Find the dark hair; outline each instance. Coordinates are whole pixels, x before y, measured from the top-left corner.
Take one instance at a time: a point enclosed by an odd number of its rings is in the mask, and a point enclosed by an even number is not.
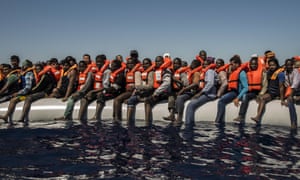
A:
[[[143,61],[149,61],[147,62],[152,63],[151,59],[149,58],[144,58]]]
[[[96,56],[96,60],[99,59],[103,61],[107,59],[106,55],[102,54]]]
[[[114,63],[119,69],[121,66],[121,61],[117,60],[113,60],[112,63]]]
[[[266,50],[264,53],[265,56],[267,53],[273,52],[270,50]]]
[[[42,69],[43,69],[44,65],[41,63],[39,62],[35,64],[35,67],[39,67],[38,66]]]
[[[81,64],[85,64],[83,65],[87,66],[87,64],[84,60],[80,60],[82,61],[79,61],[79,65]]]
[[[280,67],[278,59],[277,59],[274,57],[268,60],[268,64],[270,64],[270,62],[274,62],[277,66],[279,68]]]
[[[66,59],[62,59],[64,60],[61,60],[60,64],[63,65],[68,64],[70,67],[70,61]]]
[[[201,62],[199,60],[195,59],[191,62],[191,64],[195,64],[197,67],[201,66]]]
[[[84,56],[88,56],[90,60],[90,58],[91,58],[89,54],[85,53],[87,54],[82,55]]]
[[[58,59],[56,58],[51,58],[49,61],[50,64],[54,63],[58,63]]]
[[[230,60],[230,62],[236,63],[240,65],[242,64],[242,63],[241,59],[239,55],[234,55]]]
[[[15,61],[20,62],[20,60],[19,56],[16,55],[12,55],[10,58],[10,60],[17,60]]]
[[[138,58],[139,55],[137,50],[131,50],[130,52],[130,56],[136,58]]]
[[[5,64],[1,64],[3,68],[7,68],[11,69],[12,68],[10,64],[9,64],[3,63]]]
[[[177,57],[173,59],[173,63],[175,61],[179,61],[180,65],[182,63],[182,59],[178,57]]]
[[[200,50],[199,53],[199,55],[203,53],[206,55],[207,55],[207,52],[204,50]]]
[[[222,58],[219,58],[215,61],[218,62],[216,61],[221,61],[222,65],[223,64],[224,66],[225,62]]]

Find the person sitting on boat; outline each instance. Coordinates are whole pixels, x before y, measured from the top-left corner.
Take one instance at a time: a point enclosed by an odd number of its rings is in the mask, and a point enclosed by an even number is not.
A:
[[[37,77],[35,76],[33,65],[31,61],[26,59],[22,64],[22,68],[20,80],[21,80],[21,87],[19,91],[13,94],[13,98],[11,99],[9,104],[8,109],[5,115],[1,115],[0,118],[1,120],[2,118],[5,122],[9,122],[9,127],[12,127],[13,125],[13,114],[15,110],[17,103],[18,103],[25,100],[27,95],[29,95],[33,87],[35,86]]]
[[[267,74],[268,84],[266,93],[262,95],[257,98],[258,103],[258,107],[256,116],[250,118],[258,124],[261,123],[261,119],[263,115],[263,113],[265,109],[266,103],[270,102],[278,97],[280,97],[281,103],[281,105],[285,105],[284,96],[284,88],[285,76],[283,70],[285,69],[281,68],[280,68],[278,60],[276,58],[272,58],[268,60],[268,69]]]
[[[203,66],[203,68],[201,73],[205,75],[200,79],[203,79],[202,82],[200,80],[200,92],[197,93],[188,104],[186,109],[185,124],[187,127],[191,127],[194,125],[195,121],[195,112],[198,108],[206,103],[215,99],[216,98],[218,81],[218,74],[215,72],[214,67],[216,66],[210,66],[212,65],[216,65],[209,60],[205,60]],[[204,85],[201,84],[205,83],[204,84]]]
[[[216,98],[219,98],[226,92],[228,84],[227,73],[228,69],[230,64],[225,64],[224,60],[220,58],[219,57],[216,61],[216,66],[215,70],[218,75],[218,89],[217,93]]]
[[[59,63],[57,58],[51,58],[49,61],[49,65],[44,66],[44,69],[40,72],[38,73],[38,77],[42,77],[43,75],[44,74],[50,72],[54,77],[56,81],[56,83],[60,80],[61,74],[61,67]]]
[[[250,100],[255,99],[259,96],[260,96],[266,93],[268,80],[267,82],[267,79],[266,72],[264,69],[263,65],[258,62],[258,57],[256,56],[251,58],[249,62],[246,66],[248,66],[246,71],[247,75],[248,83],[248,92],[242,97],[242,101],[240,107],[238,117],[234,118],[233,120],[240,123],[244,123],[246,115]]]
[[[195,58],[201,62],[202,65],[204,62],[207,58],[207,52],[204,50],[200,50],[198,56],[197,54]]]
[[[109,87],[105,88],[97,94],[97,102],[95,114],[93,118],[91,119],[96,119],[98,123],[100,123],[102,118],[102,113],[103,109],[105,106],[105,102],[116,97],[125,91],[126,81],[125,74],[124,76],[124,71],[120,71],[120,69],[124,69],[123,68],[121,64],[122,62],[118,60],[113,60],[111,63],[111,69],[109,77],[109,83],[110,81]]]
[[[73,124],[73,110],[76,102],[82,98],[83,98],[86,93],[92,88],[93,82],[93,73],[90,71],[88,71],[86,62],[82,60],[82,61],[79,62],[78,68],[79,72],[78,76],[78,84],[77,91],[72,94],[68,99],[65,111],[63,117],[55,118],[55,120],[66,120],[66,128],[70,128]]]
[[[165,59],[161,56],[157,56],[155,59],[154,79],[153,88],[155,89],[152,95],[146,98],[144,103],[145,107],[145,118],[146,126],[148,126],[152,125],[153,118],[152,117],[152,108],[159,102],[168,98],[168,93],[170,93],[171,89],[171,72],[169,68],[166,68],[169,66],[165,66],[164,62],[169,60],[171,59],[165,58]]]
[[[295,107],[295,104],[299,104],[300,100],[300,69],[294,66],[294,64],[297,62],[293,59],[287,59],[285,62],[285,83],[286,89],[285,94],[287,101],[287,105],[289,109],[289,112],[291,124],[291,129],[296,129],[297,127],[297,115]]]
[[[93,88],[81,99],[80,103],[80,107],[79,111],[78,118],[82,123],[87,124],[88,114],[88,108],[89,104],[93,102],[97,98],[97,94],[102,91],[106,88],[108,88],[110,84],[109,79],[110,74],[111,70],[109,68],[110,62],[107,58],[105,54],[101,54],[96,56],[96,64],[97,70],[94,74],[94,77]]]
[[[29,95],[27,95],[24,103],[22,112],[21,117],[19,121],[23,123],[24,127],[28,126],[29,120],[29,113],[31,106],[32,103],[38,100],[49,96],[56,84],[56,81],[53,75],[49,72],[48,72],[39,77],[39,81],[32,89]],[[43,70],[43,65],[42,63],[38,63],[36,64],[35,65],[35,70],[37,74]]]
[[[132,96],[132,94],[135,89],[135,87],[139,85],[138,83],[140,82],[136,81],[135,82],[136,72],[139,72],[140,67],[141,69],[141,64],[139,60],[137,58],[131,57],[128,59],[127,60],[127,68],[125,69],[126,83],[126,90],[115,98],[114,97],[113,104],[113,119],[115,123],[120,123],[122,120],[122,103]]]
[[[21,67],[19,66],[20,62],[20,60],[19,56],[15,55],[12,55],[10,58],[10,63],[12,67],[13,70],[21,70]]]
[[[130,98],[128,98],[127,103],[127,125],[132,127],[135,123],[135,114],[136,108],[135,110],[136,105],[140,102],[144,102],[144,98],[152,95],[154,88],[153,89],[154,76],[154,63],[153,65],[151,59],[147,58],[144,58],[142,63],[142,67],[140,70],[135,72],[135,89],[132,94]]]
[[[75,92],[77,88],[77,81],[78,71],[77,64],[75,64],[71,66],[70,60],[64,59],[66,60],[62,60],[61,64],[62,66],[62,70],[60,79],[57,83],[57,85],[53,90],[49,97],[52,98],[62,98],[63,103],[64,102],[67,101],[67,100],[71,94]]]
[[[176,118],[174,117],[175,111],[175,103],[178,92],[183,88],[187,87],[189,83],[187,76],[187,71],[188,67],[182,67],[182,61],[180,58],[176,57],[177,58],[174,58],[171,69],[172,73],[172,78],[171,93],[169,94],[168,101],[168,109],[170,113],[168,117],[163,117],[163,119],[168,120],[172,120],[172,121]]]
[[[18,91],[20,87],[19,80],[19,76],[20,70],[18,69],[13,70],[10,64],[2,64],[2,70],[4,78],[3,81],[3,85],[1,89],[0,90],[0,104],[9,100],[13,97],[12,95]]]
[[[215,119],[215,123],[218,125],[223,125],[225,122],[226,105],[232,102],[233,102],[236,107],[237,105],[238,107],[240,99],[244,96],[243,95],[247,93],[248,89],[248,82],[247,78],[246,73],[242,68],[241,66],[242,62],[239,55],[234,55],[230,60],[230,72],[228,80],[228,84],[227,93],[224,94],[218,101],[216,118]]]
[[[170,113],[170,115],[168,119],[164,118],[165,120],[169,120],[173,122],[170,123],[175,126],[181,126],[182,122],[183,115],[185,102],[191,98],[198,92],[200,91],[199,87],[200,75],[202,67],[201,65],[201,61],[200,61],[196,59],[194,60],[193,60],[190,66],[190,68],[187,72],[187,77],[189,84],[188,86],[184,87],[177,93],[177,97],[175,103],[175,105],[176,111]],[[176,119],[175,114],[178,114]]]
[[[87,68],[86,70],[94,73],[97,69],[96,66],[95,62],[93,61],[92,60],[90,55],[89,54],[85,54],[82,56],[82,60],[85,61],[86,65],[87,63]]]

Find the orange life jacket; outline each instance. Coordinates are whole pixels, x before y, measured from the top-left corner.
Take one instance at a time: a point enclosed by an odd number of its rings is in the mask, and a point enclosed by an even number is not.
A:
[[[135,80],[135,72],[141,67],[141,63],[137,63],[131,70],[126,73],[126,88],[131,87],[129,86],[134,86]]]
[[[238,87],[239,75],[242,69],[241,67],[238,67],[235,71],[231,72],[230,76],[229,74],[228,85],[228,89],[229,91],[234,90],[238,90]]]
[[[198,66],[198,67],[194,69],[189,69],[191,70],[187,71],[187,78],[189,82],[189,84],[192,84],[193,83],[193,79],[192,79],[195,72],[201,72],[202,68],[202,66]]]
[[[216,69],[215,71],[218,73],[222,71],[227,71],[230,65],[231,64],[226,64]]]
[[[66,71],[65,72],[62,68],[61,73],[61,78],[63,76],[67,76],[72,70],[77,69],[78,65],[77,67],[77,64],[75,64],[71,67]]]
[[[300,61],[300,56],[294,56],[294,58],[296,61]]]
[[[100,69],[97,66],[98,71],[97,69],[96,73],[94,73],[94,83],[93,88],[97,90],[98,89],[104,88],[103,87],[103,83],[102,85],[103,79],[103,74],[105,70],[109,67],[110,63],[109,59],[108,61],[107,59],[104,64]]]
[[[79,74],[78,81],[78,85],[77,89],[80,90],[83,88],[87,79],[88,71],[83,71],[85,72],[80,72]]]
[[[187,70],[187,68],[185,67],[181,67],[175,71],[173,75],[174,79],[179,80],[180,82],[181,78],[181,73],[185,73]],[[180,88],[176,82],[174,82],[172,83],[173,89],[178,90],[181,88],[181,86]]]
[[[262,88],[262,84],[263,72],[264,68],[262,64],[258,64],[258,66],[257,70],[250,70],[250,67],[248,68],[249,70],[248,72],[247,70],[248,87],[248,91],[255,91],[253,90],[260,91]]]
[[[85,71],[85,73],[91,72],[95,73],[98,69],[96,63],[95,62],[91,62],[91,63],[87,65],[87,67]]]
[[[210,69],[214,69],[216,66],[216,64],[210,64],[210,65],[203,69],[202,70],[200,74],[199,88],[202,89],[204,88],[205,84],[205,73]]]
[[[279,73],[284,71],[284,68],[280,68],[278,69],[272,74],[271,79],[271,80],[275,80],[277,77]]]
[[[56,81],[57,82],[58,82],[62,74],[62,68],[57,69],[51,66],[52,65],[48,65],[44,67],[42,71],[38,73],[38,79],[43,75],[48,72],[51,72]]]
[[[164,63],[159,67],[163,69],[170,68],[172,64],[172,62],[171,58],[167,57],[164,58]]]
[[[143,81],[147,81],[148,75],[149,72],[153,70],[154,70],[155,66],[155,63],[152,63],[152,64],[149,68],[145,70],[143,68],[139,69],[141,70],[141,78]]]
[[[110,77],[110,81],[111,83],[115,83],[116,77],[117,79],[118,74],[123,73],[125,69],[122,65],[121,67],[113,72],[111,72]]]
[[[202,63],[200,64],[203,65],[204,61],[204,60],[198,55],[197,54],[195,58]]]

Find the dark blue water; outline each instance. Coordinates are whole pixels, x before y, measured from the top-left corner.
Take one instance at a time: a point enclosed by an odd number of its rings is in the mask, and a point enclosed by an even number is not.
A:
[[[166,126],[163,122],[156,122],[152,128],[140,127],[128,128],[124,126],[114,125],[106,120],[100,127],[92,123],[87,127],[77,125],[70,129],[61,128],[44,124],[32,124],[26,129],[19,127],[7,129],[1,124],[0,135],[0,179],[58,178],[63,179],[98,179],[102,178],[131,179],[300,179],[300,136],[295,132],[290,131],[289,128],[270,126],[255,127],[251,124],[243,127],[228,123],[224,128],[216,127],[212,122],[200,122],[192,129],[178,129]]]

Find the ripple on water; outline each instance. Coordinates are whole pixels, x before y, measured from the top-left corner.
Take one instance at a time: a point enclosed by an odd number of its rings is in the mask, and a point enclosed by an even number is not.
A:
[[[11,129],[0,128],[0,162],[0,178],[76,178],[80,179],[95,178],[124,178],[151,179],[155,178],[160,179],[208,178],[222,178],[235,179],[249,177],[267,179],[300,178],[300,153],[299,134],[292,132],[287,128],[271,126],[256,127],[249,125],[242,127],[230,123],[223,127],[217,127],[210,122],[197,123],[193,129],[184,127],[180,129],[169,126],[164,122],[156,121],[152,128],[143,127],[144,122],[139,120],[136,127],[129,128],[124,125],[113,125],[110,120],[106,120],[98,127],[92,122],[87,128],[77,125],[70,129],[61,128],[62,124],[41,124],[31,124],[30,128],[25,129],[18,127]]]

